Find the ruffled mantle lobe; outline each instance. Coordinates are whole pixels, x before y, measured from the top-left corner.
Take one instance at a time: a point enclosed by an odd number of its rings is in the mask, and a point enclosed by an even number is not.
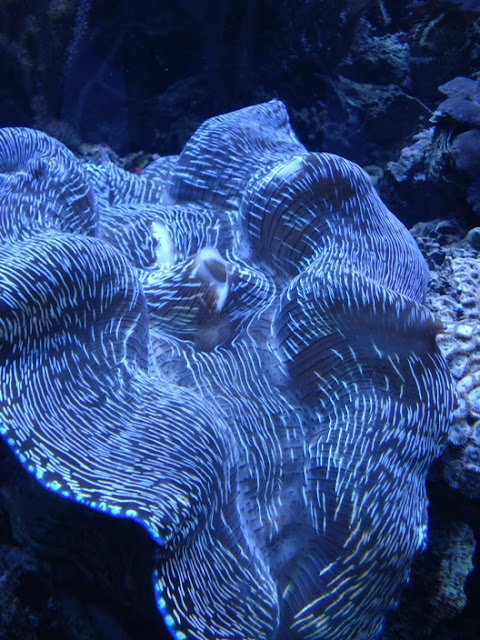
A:
[[[139,177],[111,165],[83,165],[61,144],[38,131],[14,128],[0,130],[0,236],[0,432],[26,468],[51,490],[97,510],[139,521],[159,545],[152,575],[158,607],[174,638],[252,640],[371,640],[379,631],[387,608],[394,605],[415,553],[423,546],[427,527],[425,477],[446,436],[453,404],[453,383],[434,341],[438,325],[423,305],[428,277],[426,265],[410,234],[379,199],[366,174],[355,164],[332,154],[306,152],[291,130],[284,104],[274,101],[210,119],[197,130],[178,157],[157,160]]]

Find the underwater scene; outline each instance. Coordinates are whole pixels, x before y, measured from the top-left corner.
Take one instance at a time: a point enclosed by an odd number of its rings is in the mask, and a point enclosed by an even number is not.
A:
[[[0,640],[479,640],[480,627],[480,0],[0,0]]]

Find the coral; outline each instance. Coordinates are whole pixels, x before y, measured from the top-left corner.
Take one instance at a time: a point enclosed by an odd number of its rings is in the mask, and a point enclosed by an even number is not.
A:
[[[426,154],[430,150],[432,137],[433,133],[433,129],[428,129],[420,132],[412,137],[412,144],[401,149],[399,160],[389,162],[386,167],[392,174],[397,182],[402,182],[411,179],[417,182],[426,181],[425,158]]]
[[[458,134],[453,140],[451,146],[451,151],[456,167],[460,170],[465,171],[474,176],[480,175],[480,130],[474,129]]]
[[[480,227],[475,227],[471,229],[470,230],[466,237],[467,242],[475,249],[480,249]]]
[[[471,211],[480,212],[480,155],[479,151],[480,133],[480,108],[478,101],[480,90],[480,83],[476,80],[459,76],[439,86],[439,90],[447,97],[437,107],[430,119],[433,126],[422,130],[411,138],[413,143],[403,148],[399,160],[388,162],[388,170],[397,183],[405,183],[422,199],[422,193],[430,195],[429,200],[437,205],[436,215],[450,215],[449,209],[454,210],[457,217],[465,217],[469,224],[475,219]],[[443,207],[439,212],[438,206]]]
[[[479,176],[480,160],[478,149],[478,145],[480,134],[480,107],[478,103],[478,98],[480,94],[480,83],[464,77],[458,77],[439,87],[440,92],[448,96],[436,109],[430,120],[435,125],[432,144],[434,148],[436,141],[441,140],[451,164],[457,169],[460,174],[466,175],[475,185],[475,178]],[[451,171],[446,171],[446,176],[448,180]],[[443,166],[448,166],[445,161]]]
[[[152,567],[155,599],[167,627],[176,638],[286,639],[321,637],[350,640],[379,633],[386,610],[396,602],[416,552],[425,545],[427,526],[426,474],[441,453],[453,410],[454,390],[450,374],[434,340],[439,326],[424,304],[428,268],[409,232],[382,203],[364,170],[337,155],[307,152],[294,135],[283,103],[272,101],[213,118],[200,126],[177,158],[158,159],[138,177],[108,163],[86,168],[59,143],[36,131],[14,128],[1,131],[3,155],[0,212],[8,222],[1,230],[0,431],[26,470],[52,493],[99,512],[141,525],[157,548]],[[15,226],[11,208],[23,212]]]
[[[459,402],[449,438],[449,446],[444,457],[444,475],[450,485],[470,497],[480,497],[480,299],[479,295],[480,271],[478,251],[467,238],[473,238],[473,229],[467,237],[450,223],[445,222],[416,225],[411,231],[420,241],[420,245],[429,260],[432,278],[428,299],[429,306],[444,326],[438,338],[439,345],[448,363],[453,376],[457,383]],[[447,234],[441,232],[442,226],[447,230]]]
[[[464,127],[476,127],[480,126],[480,105],[469,99],[458,97],[451,97],[443,101],[437,108],[430,120],[436,124],[445,121],[451,126]]]
[[[441,93],[449,98],[460,98],[470,100],[477,100],[480,96],[480,87],[478,81],[460,76],[459,76],[439,86],[438,88]]]

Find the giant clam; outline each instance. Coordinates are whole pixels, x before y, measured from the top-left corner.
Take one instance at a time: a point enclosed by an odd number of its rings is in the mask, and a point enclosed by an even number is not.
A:
[[[453,383],[434,340],[439,326],[423,304],[428,276],[426,265],[410,234],[381,201],[365,173],[357,165],[332,154],[307,152],[291,130],[284,104],[275,100],[209,119],[194,134],[178,157],[157,160],[139,177],[109,165],[85,165],[58,142],[30,129],[1,129],[0,198],[0,432],[24,466],[50,491],[116,517],[131,518],[146,528],[159,547],[152,566],[157,605],[174,639],[371,640],[379,633],[386,610],[395,604],[415,553],[424,545],[427,525],[426,473],[439,455],[449,427],[454,396]]]

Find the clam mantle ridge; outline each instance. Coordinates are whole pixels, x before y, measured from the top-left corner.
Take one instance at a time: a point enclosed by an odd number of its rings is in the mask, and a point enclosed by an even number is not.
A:
[[[178,157],[160,158],[137,177],[109,164],[83,164],[62,145],[39,131],[19,128],[0,129],[0,432],[24,466],[52,491],[92,508],[140,522],[158,545],[152,568],[157,605],[174,639],[371,640],[379,633],[386,610],[395,604],[414,555],[424,545],[427,523],[426,475],[447,437],[454,401],[454,385],[434,339],[439,326],[423,304],[428,280],[428,269],[411,235],[380,200],[365,171],[336,155],[308,152],[292,132],[284,104],[275,100],[209,119],[197,130]]]

